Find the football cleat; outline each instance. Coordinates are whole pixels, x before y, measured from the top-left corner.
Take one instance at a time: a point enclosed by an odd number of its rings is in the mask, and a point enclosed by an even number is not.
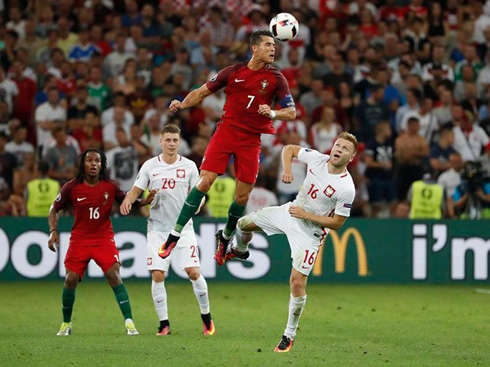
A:
[[[235,258],[239,260],[240,260],[244,261],[248,259],[250,255],[250,253],[248,250],[245,252],[237,252],[232,246],[227,252],[225,256],[225,262]]]
[[[203,335],[208,335],[210,336],[215,335],[216,331],[216,329],[214,325],[214,323],[211,319],[210,324],[210,328],[207,328],[206,323],[203,322]]]
[[[179,239],[179,237],[174,236],[170,234],[165,243],[159,248],[158,253],[159,256],[164,259],[168,257],[177,244],[177,242]]]
[[[294,341],[294,340],[287,337],[288,336],[283,335],[281,340],[274,350],[274,352],[289,352],[293,345]]]
[[[60,329],[56,335],[59,336],[68,336],[70,335],[72,331],[71,322],[67,323],[63,322],[61,325]]]
[[[224,265],[227,251],[228,245],[230,241],[223,238],[223,230],[219,230],[216,234],[215,236],[217,245],[214,258],[219,267],[220,266]]]
[[[132,319],[127,319],[125,322],[126,332],[127,330],[127,335],[139,335],[139,332],[138,332]]]
[[[171,333],[170,327],[168,326],[162,326],[158,328],[157,336],[163,336],[170,335]]]

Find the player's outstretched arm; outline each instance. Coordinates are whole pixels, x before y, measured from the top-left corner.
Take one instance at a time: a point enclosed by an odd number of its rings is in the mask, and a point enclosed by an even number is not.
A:
[[[132,205],[141,194],[144,191],[136,186],[133,186],[129,192],[126,195],[123,201],[120,206],[120,212],[122,215],[126,215],[130,213],[132,206]]]
[[[293,159],[298,157],[299,152],[302,148],[301,146],[293,145],[286,145],[282,151],[282,155],[283,171],[281,177],[282,182],[287,184],[291,183],[294,179],[291,167],[291,163]]]
[[[181,109],[192,107],[202,102],[204,98],[208,96],[212,93],[204,83],[201,87],[189,93],[182,102],[177,100],[173,100],[170,105],[169,108],[172,112],[176,112]]]
[[[277,110],[272,110],[269,105],[264,104],[263,105],[259,105],[258,113],[261,115],[269,117],[272,119],[284,120],[286,121],[290,120],[294,120],[296,117],[296,111],[295,107],[288,107]]]
[[[314,222],[323,227],[325,227],[333,230],[337,230],[341,228],[346,221],[347,217],[336,214],[332,217],[326,216],[320,216],[307,211],[303,208],[298,206],[292,206],[288,209],[291,216],[295,218],[308,220]]]
[[[55,208],[54,205],[51,205],[49,212],[48,218],[48,222],[50,231],[50,235],[48,241],[48,247],[51,251],[56,252],[56,247],[60,248],[59,247],[59,243],[58,224],[58,212]]]

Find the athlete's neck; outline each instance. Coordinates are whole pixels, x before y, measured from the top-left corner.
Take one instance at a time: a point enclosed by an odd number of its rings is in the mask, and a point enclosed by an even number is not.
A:
[[[94,186],[98,184],[99,182],[99,177],[97,176],[93,177],[86,175],[84,175],[84,183],[90,186]]]
[[[327,164],[327,166],[329,174],[333,174],[335,175],[342,174],[346,172],[346,165],[343,165],[339,167],[334,166],[332,162],[329,160]]]
[[[260,70],[267,66],[268,64],[261,60],[256,59],[255,60],[253,56],[248,63],[247,65],[249,69],[254,70]]]
[[[171,164],[175,163],[178,159],[179,158],[178,154],[171,155],[163,153],[162,155],[162,159],[165,163],[170,164]]]

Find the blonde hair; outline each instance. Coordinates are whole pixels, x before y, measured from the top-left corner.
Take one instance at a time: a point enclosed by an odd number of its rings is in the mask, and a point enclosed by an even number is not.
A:
[[[357,152],[358,144],[357,138],[352,134],[347,132],[343,132],[338,135],[337,139],[342,139],[346,140],[350,142],[354,145],[355,152]]]

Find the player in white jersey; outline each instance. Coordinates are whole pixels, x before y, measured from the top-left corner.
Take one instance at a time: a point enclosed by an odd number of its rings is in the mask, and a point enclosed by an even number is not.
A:
[[[182,236],[172,254],[164,260],[158,254],[158,249],[168,236],[175,222],[190,189],[195,186],[199,176],[198,170],[194,162],[177,154],[181,139],[179,127],[171,124],[166,126],[161,130],[160,144],[164,153],[150,159],[143,164],[132,188],[124,200],[120,208],[121,214],[126,215],[130,212],[132,204],[141,194],[145,189],[158,190],[150,208],[150,216],[148,220],[147,247],[147,265],[152,275],[152,295],[156,311],[160,321],[160,325],[157,335],[170,335],[170,326],[168,318],[167,297],[165,285],[165,275],[168,271],[171,259],[178,262],[179,266],[185,270],[192,284],[194,292],[200,308],[204,335],[215,335],[215,329],[210,312],[207,283],[200,271],[199,251],[193,226],[192,220],[187,223],[182,232]]]
[[[249,256],[248,245],[255,231],[263,231],[268,235],[285,234],[290,245],[292,261],[292,271],[290,279],[290,287],[291,291],[288,322],[283,337],[274,352],[288,352],[292,347],[301,314],[306,302],[306,288],[307,278],[316,260],[319,249],[329,230],[341,228],[350,213],[355,194],[355,187],[351,176],[345,166],[354,159],[357,149],[357,139],[351,134],[344,132],[337,137],[330,156],[294,145],[287,145],[282,151],[283,169],[281,178],[284,183],[291,183],[294,177],[291,171],[291,163],[294,157],[307,164],[307,174],[302,187],[295,200],[280,206],[264,208],[243,217],[238,221],[236,237],[236,242],[227,250],[226,261],[234,258],[245,259]]]

